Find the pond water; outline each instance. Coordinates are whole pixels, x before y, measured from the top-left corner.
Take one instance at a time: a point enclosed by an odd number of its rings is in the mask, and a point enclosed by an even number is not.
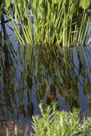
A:
[[[58,110],[62,111],[63,110],[67,111],[71,111],[73,107],[81,109],[81,113],[87,113],[89,116],[91,113],[91,49],[90,44],[86,44],[86,45],[86,47],[80,46],[77,48],[73,47],[73,48],[67,50],[67,54],[65,57],[61,49],[58,51],[56,47],[52,48],[51,47],[47,48],[39,46],[40,47],[34,47],[30,50],[30,46],[21,46],[12,31],[9,27],[9,23],[2,23],[0,26],[0,121],[3,125],[10,126],[11,131],[13,129],[13,125],[17,123],[20,130],[24,128],[28,124],[31,126],[32,115],[36,115],[40,114],[39,103],[50,105],[52,101],[58,101]],[[91,36],[91,29],[86,41],[87,43]],[[0,130],[1,128],[4,136],[4,128],[0,124]],[[91,25],[91,19],[89,22],[89,28]],[[8,19],[4,16],[4,21]],[[31,127],[30,126],[30,130],[33,131]]]

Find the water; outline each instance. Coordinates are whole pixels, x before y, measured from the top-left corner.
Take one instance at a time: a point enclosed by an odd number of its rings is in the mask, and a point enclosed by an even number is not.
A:
[[[34,47],[31,51],[29,46],[25,47],[21,46],[20,45],[11,29],[6,26],[10,23],[0,25],[0,33],[1,37],[0,42],[0,64],[1,62],[0,69],[0,122],[5,125],[10,124],[12,131],[13,127],[12,123],[13,124],[17,124],[22,127],[19,129],[25,128],[25,124],[29,124],[32,132],[30,121],[32,120],[32,115],[36,115],[40,114],[39,104],[41,103],[45,104],[50,105],[52,101],[57,101],[59,106],[58,108],[61,112],[63,110],[67,111],[71,111],[73,107],[80,108],[82,113],[88,113],[90,116],[91,108],[91,49],[89,44],[87,43],[91,36],[91,30],[86,40],[87,49],[81,45],[78,49],[73,47],[72,49],[67,50],[67,55],[65,58],[63,52],[62,54],[58,51],[56,47],[53,48],[49,47],[50,48]],[[88,28],[91,26],[91,22],[90,20]],[[6,19],[5,15],[4,17],[5,21]],[[8,36],[12,34],[12,36]]]

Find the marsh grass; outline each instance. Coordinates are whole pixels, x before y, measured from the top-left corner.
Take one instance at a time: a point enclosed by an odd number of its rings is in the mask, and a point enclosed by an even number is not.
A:
[[[79,1],[75,2],[72,0],[66,1],[68,0],[56,0],[58,1],[52,0],[54,1],[45,0],[37,1],[39,0],[34,0],[30,2],[30,4],[29,8],[25,0],[23,2],[23,4],[19,3],[19,1],[18,0],[14,0],[13,2],[15,11],[14,18],[8,14],[7,14],[9,19],[10,17],[12,21],[11,26],[20,43],[24,45],[26,44],[32,46],[36,44],[39,45],[45,46],[54,45],[56,42],[56,45],[64,47],[70,47],[75,44],[77,45],[75,46],[82,45],[80,44],[84,45],[88,34],[90,32],[91,26],[88,31],[88,29],[89,17],[87,20],[87,16],[84,9],[84,12],[82,9],[82,13],[80,16],[79,9]],[[19,31],[19,26],[22,31],[22,36]],[[76,14],[76,20],[75,22],[74,16]],[[80,20],[80,25],[79,27],[78,23]],[[79,20],[79,15],[81,19]]]

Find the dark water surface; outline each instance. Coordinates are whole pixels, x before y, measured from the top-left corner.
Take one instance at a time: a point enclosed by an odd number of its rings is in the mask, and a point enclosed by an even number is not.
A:
[[[3,124],[11,125],[11,129],[13,128],[13,124],[17,123],[20,127],[20,129],[24,128],[26,124],[32,125],[30,123],[32,115],[40,114],[39,104],[41,103],[45,104],[50,105],[52,101],[57,101],[59,106],[59,110],[71,111],[73,107],[80,108],[82,113],[84,112],[90,115],[91,109],[91,49],[90,44],[87,43],[91,36],[91,29],[86,42],[86,47],[80,46],[77,48],[72,48],[67,50],[67,53],[64,58],[61,48],[59,52],[55,46],[54,48],[48,47],[49,48],[34,47],[30,50],[29,46],[24,47],[20,46],[16,38],[11,29],[6,25],[10,24],[1,24],[0,27],[0,122]],[[91,25],[91,21],[89,21],[89,28]],[[0,130],[2,127],[0,124]],[[30,130],[32,131],[32,129],[30,126]]]

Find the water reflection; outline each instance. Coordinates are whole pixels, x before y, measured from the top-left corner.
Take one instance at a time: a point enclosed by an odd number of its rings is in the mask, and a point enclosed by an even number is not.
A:
[[[35,47],[30,50],[30,46],[29,48],[28,44],[26,49],[25,47],[21,57],[19,59],[16,54],[18,63],[15,64],[16,61],[12,60],[14,59],[12,55],[13,54],[9,52],[9,49],[11,45],[4,44],[3,47],[3,52],[1,56],[1,73],[0,77],[1,81],[0,93],[0,118],[10,120],[10,119],[17,120],[17,119],[30,117],[31,118],[34,113],[35,107],[35,100],[38,104],[42,102],[44,103],[51,104],[52,101],[65,100],[65,109],[73,110],[71,109],[74,107],[79,108],[83,108],[79,100],[81,96],[79,98],[79,93],[80,91],[79,86],[83,87],[83,91],[84,95],[88,98],[88,101],[89,107],[85,107],[88,108],[91,110],[91,78],[90,73],[91,75],[90,69],[91,65],[90,60],[91,55],[88,49],[84,47],[79,47],[78,49],[74,48],[70,50],[71,49],[68,49],[65,56],[62,50],[58,50],[56,46],[52,47],[44,48],[40,46],[39,47]],[[35,92],[36,96],[33,100],[31,95]],[[18,65],[18,67],[14,70],[14,65]],[[88,53],[87,57],[84,56]],[[62,110],[61,107],[60,110]],[[16,74],[19,73],[18,75]]]
[[[91,74],[89,69],[88,69],[90,66],[89,61],[85,61],[88,62],[85,66],[83,52],[80,56],[83,55],[80,59],[79,57],[79,52],[81,51],[75,49],[71,50],[69,48],[65,57],[62,51],[58,51],[57,47],[47,48],[36,47],[31,50],[28,48],[26,48],[22,55],[22,61],[21,59],[19,63],[23,66],[22,67],[18,67],[18,69],[15,74],[13,68],[15,62],[14,61],[12,62],[11,56],[10,58],[11,53],[8,53],[8,46],[4,44],[3,49],[3,56],[6,56],[1,59],[1,67],[2,73],[0,77],[2,80],[0,93],[1,93],[0,105],[1,113],[1,117],[9,119],[13,118],[14,119],[18,119],[21,114],[24,118],[28,117],[32,117],[34,110],[34,101],[36,100],[31,101],[32,94],[35,90],[38,104],[42,102],[45,103],[50,104],[53,100],[58,101],[58,99],[64,99],[65,101],[65,108],[67,108],[70,110],[74,107],[79,108],[82,106],[79,101],[79,90],[79,86],[82,86],[84,95],[88,98],[89,106],[90,109],[91,93],[91,85],[90,80],[91,82],[90,74]],[[84,49],[85,53],[88,51],[89,55],[88,58],[90,57],[90,53],[88,50]],[[20,73],[18,76],[17,73],[18,71],[18,74],[20,69]],[[18,61],[20,60],[17,57]]]
[[[9,120],[13,120],[16,122],[21,119],[31,119],[32,115],[34,114],[38,114],[40,113],[39,108],[36,108],[36,104],[38,107],[38,104],[42,102],[44,106],[45,104],[50,105],[53,101],[57,101],[59,104],[58,109],[63,111],[62,107],[62,103],[60,104],[60,100],[64,102],[64,109],[67,110],[72,110],[73,107],[80,108],[84,111],[88,108],[90,112],[91,110],[91,70],[90,72],[91,64],[91,54],[87,47],[80,46],[77,48],[67,49],[65,55],[62,49],[59,50],[56,46],[52,47],[51,46],[47,48],[39,46],[37,47],[30,48],[30,46],[20,48],[17,53],[15,51],[12,44],[3,44],[3,50],[0,57],[1,57],[0,62],[1,60],[0,89],[0,118],[5,124],[5,121]],[[9,51],[10,47],[14,50],[13,51],[14,56],[13,57],[12,52]],[[85,98],[83,103],[80,102],[81,98]],[[84,104],[88,105],[84,109]],[[6,37],[5,34],[4,37]],[[21,53],[20,55],[18,54]],[[80,93],[83,92],[82,94]]]

